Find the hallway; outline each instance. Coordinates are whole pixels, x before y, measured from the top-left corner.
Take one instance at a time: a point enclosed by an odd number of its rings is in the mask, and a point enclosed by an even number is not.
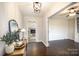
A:
[[[78,5],[79,7],[79,2],[0,2],[0,27],[1,25],[0,32],[0,37],[4,37],[4,35],[8,32],[10,32],[9,28],[10,29],[15,30],[12,32],[19,31],[18,38],[18,39],[22,40],[24,39],[28,40],[24,42],[27,42],[28,41],[26,52],[26,55],[29,56],[67,56],[71,55],[69,56],[79,55],[79,48],[78,50],[79,43],[79,30],[78,32],[79,28],[79,14],[78,10],[79,12]],[[13,20],[15,21],[18,26],[13,26],[16,24],[14,23],[13,23],[14,25],[12,25],[10,26],[9,20],[10,21]],[[22,52],[24,55],[24,50]],[[15,52],[16,52],[16,50],[12,51]],[[70,11],[74,11],[73,13]],[[14,39],[13,42],[11,44],[14,43]],[[16,40],[19,42],[21,41]],[[15,45],[13,44],[14,46],[15,49]],[[71,15],[72,13],[73,15],[73,16]],[[4,44],[0,43],[2,44],[1,46]],[[78,42],[78,43],[74,43],[77,42]],[[48,46],[50,47],[45,47]],[[74,14],[75,12],[75,16]],[[9,42],[8,40],[7,42]],[[3,55],[2,53],[1,55]],[[2,50],[3,52],[3,49]]]

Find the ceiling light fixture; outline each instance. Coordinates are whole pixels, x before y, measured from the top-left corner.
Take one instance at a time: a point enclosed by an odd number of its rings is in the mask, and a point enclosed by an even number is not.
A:
[[[70,10],[69,11],[69,16],[74,16],[76,13],[77,12],[73,9],[72,9]]]
[[[77,14],[75,13],[79,13],[79,6],[75,6],[68,9],[68,16],[73,16]]]
[[[33,8],[35,13],[40,13],[41,7],[41,3],[39,2],[33,2]]]

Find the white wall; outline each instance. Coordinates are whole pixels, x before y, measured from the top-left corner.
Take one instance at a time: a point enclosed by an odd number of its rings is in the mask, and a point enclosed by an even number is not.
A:
[[[79,33],[77,31],[77,17],[79,17],[79,15],[76,15],[75,18],[75,42],[79,42]]]
[[[0,3],[0,38],[8,29],[8,25],[7,21],[5,17],[5,7],[4,3]]]
[[[2,3],[1,1],[0,6],[0,27],[1,25],[0,30],[0,36],[1,36],[7,32],[8,32],[8,21],[12,19],[16,20],[20,28],[22,24],[21,22],[22,18],[21,20],[21,15],[17,5],[14,3]]]
[[[47,48],[49,46],[48,39],[48,17],[42,17],[42,34],[41,32],[42,36],[42,39],[41,40]]]
[[[69,17],[63,16],[56,16],[50,19],[49,20],[49,41],[54,40],[67,39],[74,39],[75,35],[74,36],[75,32],[75,28],[74,30],[75,26],[75,19],[71,17],[67,18]]]
[[[75,40],[75,16],[71,16],[67,18],[68,20],[68,38],[72,40]]]
[[[13,3],[9,2],[11,3],[7,2],[9,3],[5,3],[5,8],[7,19],[9,20],[13,19],[16,20],[20,28],[22,25],[22,16],[19,9],[17,4],[15,3]]]

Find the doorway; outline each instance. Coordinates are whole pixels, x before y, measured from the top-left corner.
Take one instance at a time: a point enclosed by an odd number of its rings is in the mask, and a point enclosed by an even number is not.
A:
[[[73,40],[75,39],[75,18],[73,17],[66,17],[65,15],[61,16],[62,15],[57,15],[51,18],[49,18],[49,41],[56,40],[70,39]]]

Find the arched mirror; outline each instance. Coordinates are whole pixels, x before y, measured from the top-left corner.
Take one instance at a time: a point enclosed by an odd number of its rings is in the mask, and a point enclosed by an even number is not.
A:
[[[19,47],[20,41],[22,45],[23,41],[21,41],[19,34],[20,36],[20,30],[18,26],[18,22],[17,24],[16,20],[12,19],[13,20],[9,20],[8,25],[9,23],[9,30],[10,34],[13,34],[13,36],[11,35],[13,39],[14,37],[14,42],[16,42],[16,49],[18,45]]]
[[[19,27],[18,29],[18,25],[16,21],[14,20],[9,20],[9,32],[10,32],[18,31]]]
[[[8,21],[10,22],[8,23],[9,25],[9,32],[11,33],[15,33],[16,39],[20,40],[19,39],[19,28],[17,22],[13,19]]]

